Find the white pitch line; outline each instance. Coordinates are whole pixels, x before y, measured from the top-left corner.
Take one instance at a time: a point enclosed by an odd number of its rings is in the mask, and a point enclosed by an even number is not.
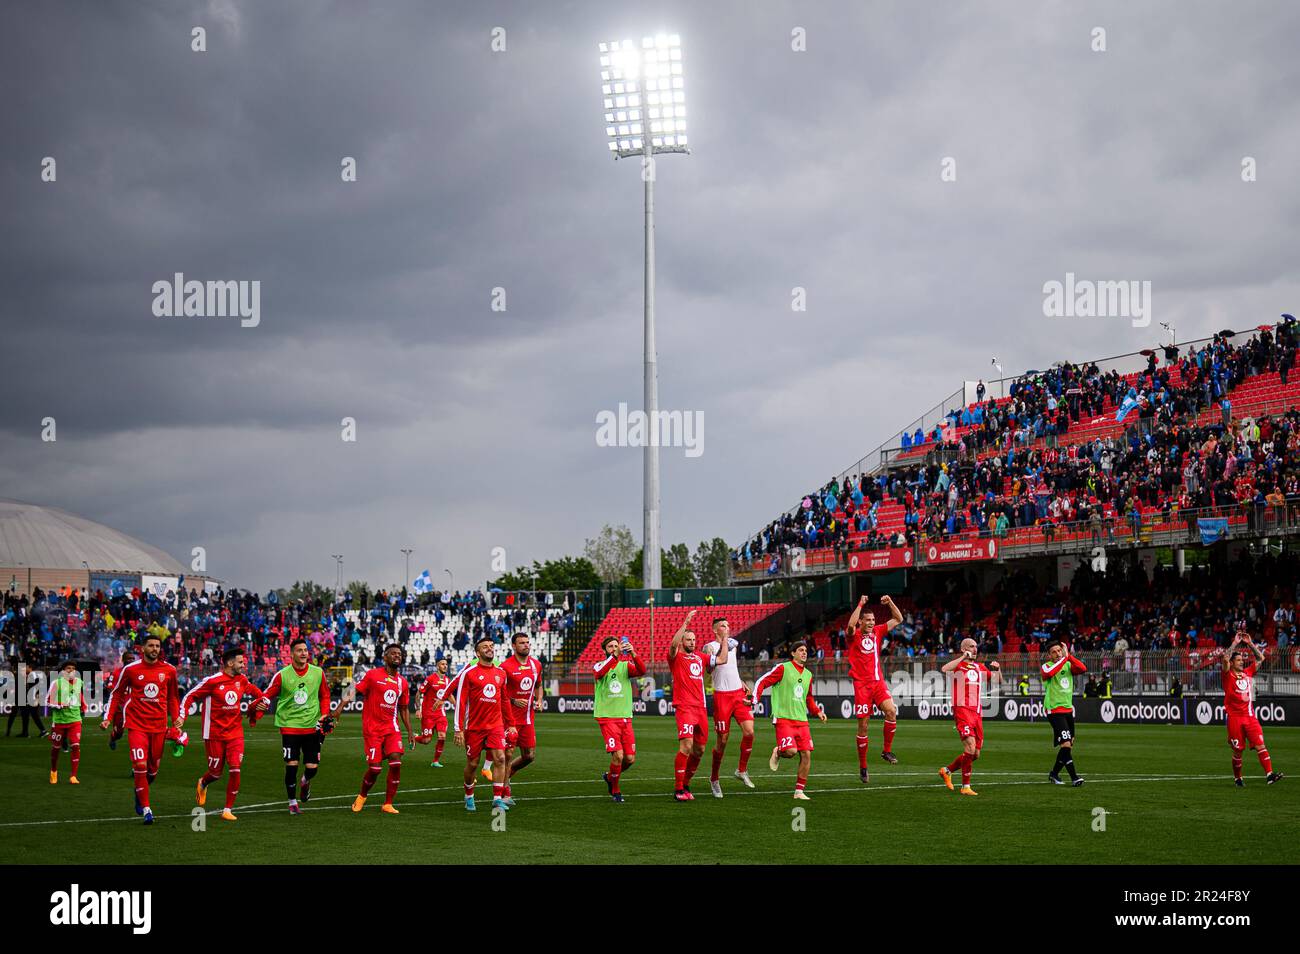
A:
[[[1224,780],[1226,775],[1207,775],[1133,776],[1120,775],[1110,776],[1087,775],[1088,784],[1212,780]],[[138,822],[138,816],[107,817],[0,823],[0,828],[30,827],[107,822]],[[923,784],[876,785],[808,790],[810,796],[831,793],[886,791],[937,788],[940,782]],[[271,803],[260,803],[236,808],[240,814],[258,814],[287,811],[287,800]],[[569,800],[609,800],[608,794],[569,795],[528,797],[524,803]],[[445,800],[401,803],[401,808],[429,806],[463,806],[463,798]],[[729,796],[780,795],[791,797],[791,790],[751,790],[742,788]],[[1039,780],[991,782],[982,787],[994,787],[1045,784]],[[642,793],[624,793],[624,798],[670,798],[668,791]],[[350,809],[349,804],[304,809],[306,813]],[[442,791],[459,788],[459,785],[435,788],[412,789],[408,794]],[[154,816],[156,820],[194,818],[191,813]],[[591,779],[554,781],[545,784],[591,784]],[[353,799],[352,795],[324,796],[320,799]],[[668,781],[670,777],[654,778],[642,776],[645,781]],[[1004,775],[1040,775],[1046,773],[998,773]],[[820,777],[845,777],[852,773],[837,773]],[[204,815],[220,815],[218,810],[209,810]],[[706,800],[709,796],[701,795],[698,800]],[[543,782],[527,783],[534,786]]]

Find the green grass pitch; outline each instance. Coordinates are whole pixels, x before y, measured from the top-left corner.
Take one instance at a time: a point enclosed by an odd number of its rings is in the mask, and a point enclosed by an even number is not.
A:
[[[889,864],[1038,863],[1295,863],[1293,836],[1300,821],[1300,728],[1265,728],[1276,768],[1297,773],[1267,787],[1253,753],[1247,754],[1245,789],[1231,785],[1229,752],[1223,727],[1080,725],[1077,762],[1088,783],[1079,788],[1051,786],[1044,777],[1054,758],[1047,725],[990,722],[974,779],[979,798],[961,797],[944,789],[936,773],[960,748],[950,723],[901,722],[895,744],[898,765],[879,760],[880,722],[872,722],[871,785],[858,782],[853,723],[837,720],[813,727],[815,750],[808,802],[793,802],[794,763],[786,760],[774,776],[766,765],[773,741],[771,725],[759,722],[751,773],[758,787],[750,793],[731,777],[738,756],[739,732],[734,729],[723,771],[724,800],[709,797],[707,753],[693,785],[697,801],[680,805],[670,798],[676,729],[672,720],[654,717],[637,719],[638,762],[624,780],[625,804],[612,804],[599,777],[607,764],[592,718],[559,714],[540,717],[538,761],[520,774],[513,791],[519,804],[494,831],[489,786],[480,779],[477,814],[465,813],[460,793],[464,752],[448,743],[442,770],[430,768],[431,745],[406,754],[397,817],[381,814],[383,776],[363,813],[348,810],[363,770],[358,720],[354,717],[327,741],[312,800],[299,818],[286,814],[278,733],[269,724],[246,731],[247,753],[235,824],[220,820],[224,779],[209,790],[205,830],[195,831],[193,788],[204,766],[200,742],[178,759],[166,755],[151,799],[159,820],[147,829],[132,812],[131,781],[124,741],[110,753],[105,734],[87,724],[79,788],[68,785],[65,754],[57,787],[48,784],[48,741],[0,737],[0,863],[231,863],[285,862],[306,847],[359,863],[699,863]],[[1252,819],[1248,828],[1228,831],[1232,819]],[[1097,831],[1096,809],[1105,810],[1105,831]]]

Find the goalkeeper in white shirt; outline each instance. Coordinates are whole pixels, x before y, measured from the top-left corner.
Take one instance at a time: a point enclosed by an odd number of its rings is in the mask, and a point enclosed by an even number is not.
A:
[[[750,688],[739,677],[736,660],[737,641],[730,637],[729,622],[722,616],[712,621],[713,639],[703,647],[712,674],[713,684],[715,741],[712,753],[711,790],[715,798],[723,798],[719,777],[733,719],[739,724],[742,734],[739,763],[733,775],[749,788],[756,787],[749,776],[747,769],[754,742],[754,717],[751,709]]]

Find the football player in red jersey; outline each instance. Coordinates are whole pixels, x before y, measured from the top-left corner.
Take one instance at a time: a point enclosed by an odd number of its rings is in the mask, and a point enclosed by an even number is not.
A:
[[[880,601],[891,612],[891,618],[882,624],[876,625],[874,612],[867,611],[860,627],[859,621],[868,597],[862,595],[848,622],[850,672],[854,687],[854,713],[858,721],[857,744],[861,780],[865,785],[870,779],[868,764],[868,727],[873,705],[878,705],[884,715],[884,740],[881,758],[888,763],[897,763],[892,747],[897,724],[897,711],[880,663],[880,652],[886,637],[902,620],[902,613],[887,594]]]
[[[444,749],[448,724],[444,702],[437,700],[438,693],[450,683],[448,675],[448,662],[445,657],[438,660],[435,665],[435,671],[428,676],[417,693],[417,707],[421,712],[421,735],[416,739],[419,744],[428,744],[436,733],[436,745],[431,767],[442,768],[441,757]]]
[[[112,691],[116,688],[123,668],[135,660],[135,654],[130,648],[122,650],[120,664],[113,669],[107,680],[105,687],[108,691],[111,699]],[[120,715],[112,728],[109,739],[109,750],[115,750],[118,741],[124,733],[125,727]]]
[[[246,658],[243,649],[232,647],[222,653],[222,669],[200,681],[182,699],[180,714],[174,723],[175,729],[182,730],[191,704],[197,704],[203,720],[202,734],[207,758],[207,769],[196,784],[196,803],[201,807],[205,805],[207,786],[220,778],[224,767],[228,773],[225,805],[221,817],[227,821],[237,821],[232,809],[239,791],[244,748],[241,702],[244,695],[252,695],[254,702],[252,711],[269,709],[269,700],[245,675]]]
[[[469,811],[476,811],[474,791],[479,765],[485,751],[492,763],[493,807],[510,810],[504,799],[506,772],[505,750],[518,740],[513,723],[512,709],[506,688],[507,676],[494,662],[495,645],[490,636],[483,634],[475,641],[476,664],[464,667],[444,690],[438,693],[438,699],[454,698],[454,743],[466,746],[467,757],[464,778],[465,809]]]
[[[149,785],[156,779],[168,728],[178,716],[180,700],[176,669],[161,659],[162,643],[158,636],[151,634],[146,636],[141,646],[142,658],[123,667],[109,702],[108,711],[100,726],[104,730],[110,730],[121,715],[125,726],[134,778],[136,813],[143,816],[144,824],[153,824],[153,815],[150,803]]]
[[[541,710],[541,663],[530,655],[530,638],[528,633],[518,632],[512,638],[512,654],[499,665],[507,678],[507,692],[512,708],[513,723],[517,733],[517,744],[508,744],[506,752],[507,772],[503,793],[504,800],[509,807],[514,807],[510,781],[514,774],[535,761],[536,743],[534,713]],[[515,757],[516,746],[519,753]]]
[[[1246,632],[1239,632],[1227,651],[1220,649],[1213,656],[1221,661],[1229,743],[1232,750],[1232,764],[1235,786],[1244,787],[1242,772],[1243,752],[1246,747],[1254,748],[1269,785],[1283,779],[1283,774],[1274,770],[1254,705],[1254,678],[1259,663],[1266,657]],[[1252,658],[1247,662],[1247,652]]]
[[[678,801],[692,801],[694,797],[689,789],[689,783],[700,763],[708,737],[708,719],[704,689],[704,674],[709,664],[703,656],[696,652],[696,636],[688,627],[697,610],[691,609],[669,644],[668,657],[673,680],[673,701],[678,727],[679,748],[675,761],[675,780],[674,799]]]
[[[399,644],[389,644],[383,651],[383,667],[369,669],[355,687],[354,694],[362,700],[362,729],[364,750],[367,766],[359,792],[352,805],[352,812],[361,812],[370,792],[382,769],[381,761],[386,760],[388,765],[385,800],[381,811],[391,814],[399,814],[393,803],[399,785],[404,748],[402,734],[398,724],[399,718],[413,744],[415,740],[409,721],[409,684],[399,671],[403,658],[403,650]],[[343,714],[344,706],[340,704],[336,717],[336,726]]]
[[[954,721],[964,750],[949,765],[939,770],[939,775],[949,790],[954,788],[951,778],[951,772],[960,767],[962,778],[961,795],[978,795],[971,786],[971,775],[973,763],[979,756],[983,746],[982,712],[980,706],[980,689],[985,674],[990,674],[995,681],[1001,681],[1000,665],[996,660],[987,665],[977,660],[978,645],[974,639],[966,638],[961,641],[958,654],[943,666],[941,672],[952,675]]]

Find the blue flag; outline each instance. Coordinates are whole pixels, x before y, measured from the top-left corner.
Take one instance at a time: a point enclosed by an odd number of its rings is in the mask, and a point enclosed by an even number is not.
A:
[[[1215,518],[1198,518],[1198,524],[1202,543],[1212,544],[1227,536],[1228,518],[1219,517]]]
[[[431,579],[430,573],[427,569],[413,581],[412,589],[415,593],[420,594],[432,591],[433,587]]]
[[[1201,543],[1216,543],[1227,536],[1227,517],[1201,517],[1195,522],[1201,531]]]
[[[1124,399],[1117,411],[1115,421],[1121,421],[1126,417],[1129,412],[1138,407],[1138,399],[1131,393],[1124,398]]]

